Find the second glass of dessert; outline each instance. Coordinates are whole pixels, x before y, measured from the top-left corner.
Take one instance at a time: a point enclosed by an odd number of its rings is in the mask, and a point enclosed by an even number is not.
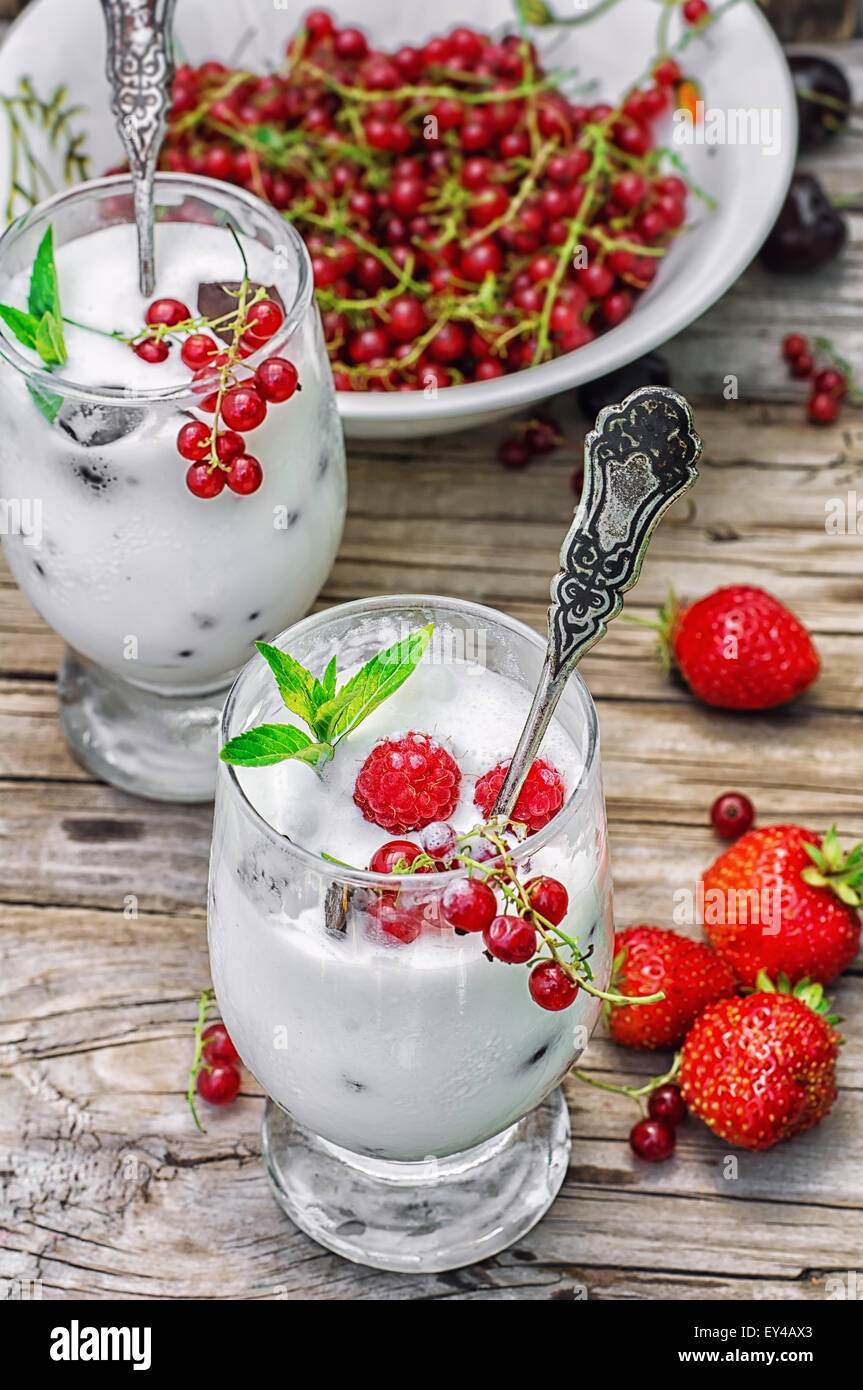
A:
[[[124,175],[83,184],[44,203],[11,225],[0,241],[0,493],[22,524],[6,529],[5,554],[21,590],[68,645],[60,676],[60,717],[69,745],[86,766],[119,788],[161,799],[201,801],[213,796],[219,716],[230,681],[260,641],[308,612],[330,569],[341,538],[346,503],[344,446],[305,247],[288,222],[249,194],[209,180],[165,174],[155,180],[157,291],[151,301],[141,297],[130,181]]]
[[[610,975],[613,936],[610,880],[595,710],[581,678],[571,679],[508,824],[494,817],[494,802],[531,701],[546,646],[536,633],[494,610],[455,600],[410,596],[364,600],[319,613],[283,633],[242,671],[226,704],[210,878],[209,927],[212,972],[222,1016],[242,1059],[270,1096],[264,1123],[264,1153],[275,1196],[297,1225],[327,1246],[356,1261],[391,1269],[440,1270],[480,1260],[512,1243],[541,1217],[563,1181],[569,1153],[569,1118],[558,1085],[587,1043]]]

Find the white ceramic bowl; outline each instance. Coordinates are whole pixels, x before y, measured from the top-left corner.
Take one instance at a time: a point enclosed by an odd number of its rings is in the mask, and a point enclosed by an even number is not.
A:
[[[738,4],[686,48],[685,69],[700,82],[708,108],[780,111],[782,139],[772,157],[754,143],[683,147],[687,166],[694,181],[718,201],[712,213],[690,198],[691,232],[676,241],[650,290],[641,297],[631,318],[586,346],[551,362],[492,381],[446,388],[432,400],[419,393],[340,393],[339,406],[347,434],[356,438],[403,438],[476,426],[611,371],[663,343],[714,304],[753,258],[771,227],[787,191],[796,151],[796,114],[791,81],[779,44],[754,3]],[[95,0],[35,0],[12,28],[0,52],[0,92],[9,95],[26,74],[41,97],[66,83],[70,100],[85,107],[76,124],[84,131],[93,174],[117,162],[120,150],[109,113],[104,64],[105,45],[102,12]],[[598,78],[591,100],[615,99],[642,76],[657,47],[656,26],[662,7],[647,0],[619,0],[596,18],[568,28],[539,28],[532,33],[549,67],[580,70],[574,86]],[[176,30],[179,56],[195,63],[214,56],[264,70],[278,65],[286,40],[310,5],[300,2],[281,7],[270,0],[178,0]],[[330,0],[340,22],[361,25],[382,46],[417,43],[456,24],[473,22],[484,29],[513,28],[515,11],[512,0],[437,0],[431,8],[422,0]],[[36,146],[58,187],[63,181],[61,154],[36,135]],[[10,181],[10,148],[6,132],[0,135],[0,196],[5,200]],[[556,0],[552,7],[570,16],[582,7]],[[673,42],[681,33],[676,13],[670,30]],[[660,138],[671,144],[671,118]]]

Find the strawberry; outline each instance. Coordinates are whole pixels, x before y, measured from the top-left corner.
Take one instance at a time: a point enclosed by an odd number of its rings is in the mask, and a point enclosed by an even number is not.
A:
[[[618,1042],[637,1049],[649,1049],[678,1046],[701,1011],[709,1004],[734,992],[736,983],[733,973],[708,947],[669,930],[640,925],[616,933],[612,988],[622,994],[641,998],[663,990],[666,998],[653,1004],[606,1005],[606,1022],[612,1037]]]
[[[682,676],[694,694],[709,705],[726,709],[761,710],[784,704],[809,687],[819,674],[820,660],[807,630],[784,605],[764,590],[747,584],[721,588],[682,609],[673,597],[660,615],[661,650],[666,668],[672,655]]]
[[[806,977],[826,985],[847,967],[858,951],[862,929],[858,912],[863,884],[863,845],[843,856],[834,826],[823,840],[796,825],[777,825],[750,830],[721,855],[704,874],[703,932],[718,955],[726,961],[742,984],[752,987],[761,968],[773,977],[781,971],[794,980]]]
[[[754,1151],[766,1149],[816,1125],[829,1112],[837,1093],[835,1067],[840,1040],[827,1014],[821,986],[802,981],[793,992],[784,977],[777,990],[762,973],[757,992],[743,997],[727,998],[709,1006],[696,1021],[685,1039],[678,1079],[685,1104],[725,1142]]]

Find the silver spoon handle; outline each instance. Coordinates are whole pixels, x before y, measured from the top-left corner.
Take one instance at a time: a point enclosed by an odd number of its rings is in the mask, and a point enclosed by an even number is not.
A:
[[[101,0],[107,27],[107,74],[111,90],[111,108],[128,158],[133,181],[135,213],[138,239],[140,289],[145,296],[153,295],[155,287],[153,182],[169,104],[173,69],[171,30],[176,0]]]
[[[583,656],[605,632],[608,624],[622,609],[624,592],[636,583],[649,541],[664,512],[695,482],[701,446],[687,401],[667,387],[647,386],[634,391],[621,405],[605,407],[585,441],[584,491],[561,551],[561,566],[551,585],[548,653],[533,703],[492,814],[509,818],[569,675]]]

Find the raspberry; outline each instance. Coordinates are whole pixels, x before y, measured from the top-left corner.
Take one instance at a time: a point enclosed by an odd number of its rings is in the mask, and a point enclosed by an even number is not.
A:
[[[512,823],[525,824],[530,832],[536,832],[548,824],[561,808],[564,798],[564,787],[560,775],[552,765],[540,757],[533,762],[511,817]],[[508,759],[502,761],[478,779],[475,790],[474,801],[486,818],[490,816],[510,763]]]
[[[425,734],[411,732],[397,739],[385,739],[372,748],[357,777],[353,799],[366,819],[391,832],[403,833],[408,830],[421,829],[433,822],[447,820],[457,805],[462,774],[455,761],[443,746]]]

